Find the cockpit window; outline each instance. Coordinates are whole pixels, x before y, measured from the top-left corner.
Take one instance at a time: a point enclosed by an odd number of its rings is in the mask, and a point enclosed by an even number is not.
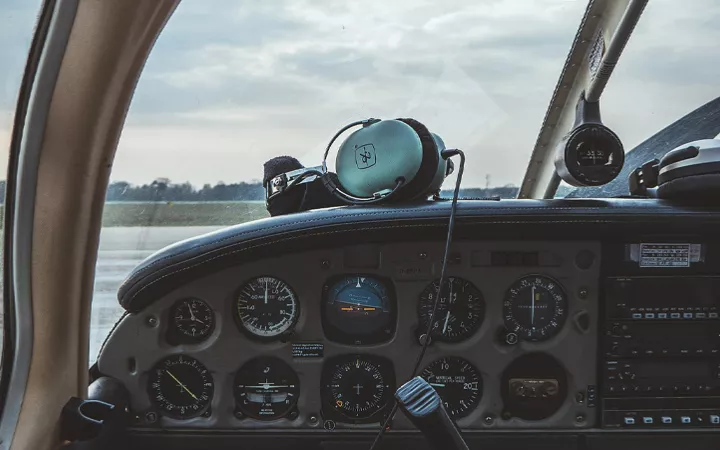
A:
[[[324,147],[335,132],[349,122],[368,117],[412,117],[422,121],[450,145],[464,149],[469,156],[464,185],[478,189],[465,195],[486,196],[488,187],[504,197],[515,196],[541,120],[587,2],[554,0],[526,2],[520,8],[515,1],[478,2],[470,0],[431,3],[372,1],[343,3],[290,0],[271,2],[186,0],[181,3],[155,45],[139,82],[118,148],[104,213],[92,316],[90,359],[92,364],[106,335],[123,312],[116,300],[117,287],[139,261],[165,245],[224,226],[267,216],[261,182],[264,161],[281,154],[296,157],[306,166],[319,164]]]
[[[15,109],[20,85],[22,80],[24,69],[33,34],[34,27],[41,2],[36,0],[5,0],[0,5],[0,203],[0,331],[3,331],[3,283],[4,279],[3,256],[3,223],[7,166]],[[1,346],[4,333],[0,333],[0,348]]]

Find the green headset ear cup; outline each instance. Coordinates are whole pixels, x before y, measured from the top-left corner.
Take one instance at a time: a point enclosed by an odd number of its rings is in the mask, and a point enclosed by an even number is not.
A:
[[[412,200],[427,194],[430,187],[437,172],[440,158],[435,140],[430,132],[423,124],[416,120],[409,118],[398,118],[398,120],[410,126],[417,134],[420,139],[422,146],[422,162],[415,177],[410,180],[406,180],[406,184],[399,189],[396,196],[394,197],[394,201]]]

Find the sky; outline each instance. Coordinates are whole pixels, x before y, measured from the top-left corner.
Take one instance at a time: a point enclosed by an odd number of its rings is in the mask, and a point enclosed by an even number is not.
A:
[[[318,165],[327,142],[344,124],[369,117],[414,117],[442,137],[448,146],[464,149],[468,159],[463,186],[520,184],[548,104],[587,2],[582,0],[410,0],[347,2],[328,0],[183,0],[155,45],[137,87],[118,148],[111,178],[141,184],[162,177],[199,186],[205,183],[250,181],[262,178],[263,161],[284,154],[297,157],[307,166]],[[720,48],[720,3],[714,0],[693,0],[691,8],[676,0],[651,0],[600,102],[604,122],[621,137],[627,150],[685,114],[720,95]],[[4,174],[14,105],[39,0],[0,0],[0,133],[0,167]]]

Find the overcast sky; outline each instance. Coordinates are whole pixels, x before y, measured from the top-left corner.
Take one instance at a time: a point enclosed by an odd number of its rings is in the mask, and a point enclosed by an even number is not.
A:
[[[196,184],[255,180],[262,177],[262,162],[276,155],[291,154],[307,165],[319,164],[325,142],[347,122],[369,117],[415,117],[444,138],[448,146],[462,148],[468,155],[465,186],[484,186],[489,173],[492,185],[520,184],[551,95],[585,7],[583,0],[417,0],[352,2],[288,0],[265,1],[209,0],[183,0],[155,46],[139,83],[117,153],[112,179],[143,183],[159,177]],[[603,121],[618,133],[628,149],[681,116],[720,95],[720,26],[720,1],[692,0],[692,8],[678,0],[652,0],[602,99]],[[0,0],[0,150],[0,164],[4,165],[14,103],[38,4],[38,0]]]

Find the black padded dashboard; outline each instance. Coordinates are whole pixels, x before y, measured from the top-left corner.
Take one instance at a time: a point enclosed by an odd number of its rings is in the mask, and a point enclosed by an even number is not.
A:
[[[323,390],[328,365],[345,356],[382,358],[389,363],[395,387],[407,380],[420,347],[418,301],[438,276],[450,202],[430,202],[413,206],[365,208],[351,207],[333,208],[251,222],[174,244],[150,257],[132,272],[117,295],[127,312],[106,341],[98,361],[97,373],[117,379],[130,392],[133,446],[156,449],[159,443],[206,446],[211,439],[219,449],[252,439],[253,447],[281,445],[265,435],[304,440],[303,448],[367,446],[384,415],[380,413],[369,420],[354,420],[332,411]],[[652,400],[676,395],[637,391],[657,388],[639,382],[609,381],[608,367],[650,359],[659,367],[652,354],[632,359],[620,352],[614,339],[634,339],[646,331],[637,328],[636,315],[669,319],[651,323],[651,338],[686,332],[689,321],[673,323],[670,303],[629,309],[627,320],[607,292],[609,280],[697,277],[713,280],[720,272],[720,248],[715,234],[720,224],[720,208],[682,207],[656,200],[574,200],[460,201],[448,275],[472,283],[482,294],[484,308],[479,327],[459,342],[433,341],[421,367],[458,356],[477,369],[481,380],[480,400],[456,422],[474,447],[485,445],[495,448],[637,448],[654,436],[652,448],[673,448],[671,437],[692,436],[681,442],[690,448],[706,448],[717,436],[712,421],[720,412],[720,391],[689,392],[670,407]],[[396,307],[392,330],[382,342],[356,345],[329,339],[322,310],[328,283],[345,276],[377,279],[389,287]],[[177,421],[153,407],[149,386],[156,362],[178,354],[199,360],[212,376],[214,386],[209,409],[202,415]],[[275,340],[255,339],[240,330],[234,310],[239,290],[248,279],[274,276],[291,286],[300,308],[292,333]],[[238,414],[235,374],[254,358],[280,359],[298,375],[299,388],[292,413],[270,421]],[[560,286],[566,298],[557,330],[540,339],[508,338],[507,301],[514,284],[527,277],[540,277]],[[215,324],[207,339],[197,343],[167,342],[173,305],[185,298],[201,298],[214,312]],[[632,247],[644,243],[696,245],[698,259],[688,266],[642,267],[629,259]],[[559,392],[557,405],[540,418],[525,413],[507,397],[519,382],[522,390],[533,389],[533,383],[552,383],[550,397]],[[388,443],[422,445],[422,437],[399,412],[388,436]],[[715,300],[720,307],[720,292],[693,310],[693,323],[712,330]],[[547,356],[562,371],[512,369],[520,359],[532,367],[545,366]],[[294,343],[322,349],[322,356],[294,354]],[[713,364],[716,358],[709,353],[694,355],[692,361]],[[620,326],[625,336],[613,335]],[[683,423],[690,414],[693,423]]]

